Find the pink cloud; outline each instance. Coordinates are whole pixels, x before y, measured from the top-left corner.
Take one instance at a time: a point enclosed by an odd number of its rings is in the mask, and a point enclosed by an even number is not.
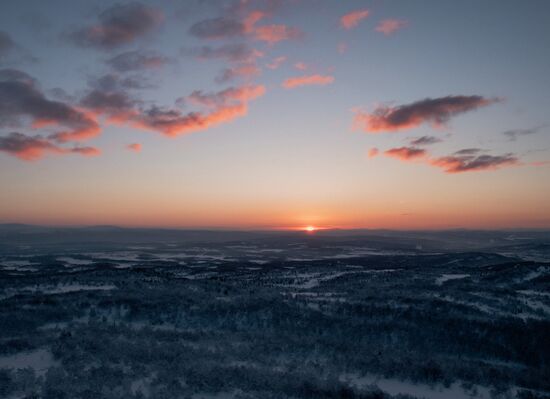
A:
[[[42,158],[47,155],[60,155],[73,153],[85,156],[96,156],[100,154],[100,150],[94,147],[81,147],[65,148],[58,145],[48,139],[37,135],[31,136],[16,132],[13,132],[8,135],[0,138],[0,151],[4,152],[25,161],[34,161]]]
[[[384,153],[386,156],[408,161],[416,159],[425,157],[427,153],[426,150],[418,148],[412,147],[401,147],[397,148],[393,148],[386,151]]]
[[[280,67],[285,61],[286,63],[287,57],[285,56],[281,56],[276,58],[266,65],[269,69],[276,69]]]
[[[139,143],[133,143],[128,145],[127,144],[126,148],[131,151],[136,152],[140,152],[142,148],[142,145]]]
[[[178,109],[165,109],[153,106],[145,110],[137,110],[126,119],[120,119],[118,123],[125,123],[138,128],[159,132],[167,136],[174,137],[180,135],[204,130],[222,123],[227,123],[239,117],[245,116],[248,111],[248,102],[261,96],[265,93],[265,87],[261,85],[231,88],[215,93],[205,93],[197,90],[187,97],[190,103],[203,107],[206,111],[192,111],[184,114]]]
[[[452,174],[473,171],[495,170],[506,166],[510,166],[519,164],[519,160],[512,154],[507,154],[495,156],[491,155],[483,154],[481,155],[477,155],[457,156],[457,155],[441,157],[430,160],[430,164],[441,168],[445,171],[443,172]]]
[[[408,25],[407,21],[395,19],[388,19],[378,22],[380,23],[376,26],[375,30],[382,33],[387,36],[392,34],[397,31],[403,28]]]
[[[295,64],[294,63],[294,67],[299,70],[304,71],[308,69],[308,65],[303,62],[299,62]]]
[[[287,89],[291,89],[302,86],[307,85],[326,85],[330,84],[334,82],[334,78],[333,76],[314,74],[316,75],[309,75],[290,78],[286,79],[283,83],[282,86]]]
[[[368,17],[370,13],[366,8],[362,10],[357,10],[349,13],[345,15],[340,18],[340,25],[345,29],[351,29],[357,26],[359,22]]]
[[[255,28],[254,32],[254,36],[256,40],[267,42],[269,44],[274,44],[283,40],[296,39],[303,37],[303,32],[297,28],[289,27],[285,25],[266,25]]]
[[[520,165],[519,159],[515,155],[510,153],[499,155],[479,154],[483,150],[470,148],[457,151],[452,155],[440,157],[432,157],[426,150],[415,147],[400,147],[389,149],[383,153],[387,156],[407,162],[412,162],[416,161],[440,168],[446,173],[451,174],[480,171],[494,170],[509,166]]]
[[[224,83],[232,80],[236,78],[251,78],[260,74],[261,72],[260,68],[254,63],[244,64],[231,67],[224,69],[221,73],[215,80],[219,83]]]
[[[373,158],[377,156],[379,153],[379,152],[378,148],[370,148],[368,152],[368,156],[369,158]]]

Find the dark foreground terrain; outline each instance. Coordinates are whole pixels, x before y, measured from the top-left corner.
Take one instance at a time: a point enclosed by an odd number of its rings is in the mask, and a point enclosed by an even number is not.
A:
[[[390,232],[242,233],[121,230],[113,228],[73,229],[45,229],[11,225],[0,228],[0,398],[387,398],[391,397],[462,398],[550,398],[550,234],[542,232],[484,232],[394,233]]]

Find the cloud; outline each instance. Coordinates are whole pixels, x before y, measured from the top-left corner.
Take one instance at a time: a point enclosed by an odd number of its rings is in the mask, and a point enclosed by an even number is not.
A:
[[[437,158],[430,161],[432,165],[442,168],[445,173],[459,173],[473,171],[495,170],[507,166],[517,165],[519,162],[518,158],[511,153],[507,154],[495,156],[489,155],[475,155],[449,156]]]
[[[8,136],[0,137],[0,150],[9,154],[17,157],[20,159],[28,161],[36,160],[44,156],[45,153],[62,154],[63,150],[49,141],[38,136],[29,136],[16,132],[12,132]]]
[[[194,24],[190,27],[188,32],[195,37],[203,39],[216,39],[229,38],[237,36],[243,36],[246,32],[245,24],[236,20],[223,17],[219,17],[217,18],[207,19]]]
[[[282,86],[287,89],[290,89],[306,85],[325,85],[333,83],[334,79],[333,76],[314,74],[316,75],[309,75],[290,78],[286,79],[283,83]]]
[[[214,93],[204,93],[201,91],[195,91],[187,97],[189,101],[197,105],[209,108],[216,108],[221,107],[233,101],[242,102],[244,103],[261,96],[265,93],[265,87],[261,85],[251,85],[235,88],[230,88]]]
[[[121,77],[116,74],[109,73],[98,77],[93,77],[88,80],[88,85],[93,88],[105,91],[113,91],[131,89],[145,89],[154,87],[154,85],[148,81],[149,80],[142,76],[129,76]]]
[[[442,139],[432,136],[423,136],[410,140],[410,144],[414,146],[422,146],[435,144],[443,141]]]
[[[171,137],[207,129],[218,124],[230,122],[236,118],[246,115],[248,111],[248,102],[263,95],[266,87],[259,85],[250,85],[234,88],[230,88],[214,93],[205,93],[201,91],[195,91],[184,100],[204,109],[203,111],[193,111],[184,113],[179,109],[166,108],[154,105],[142,109],[140,102],[128,102],[123,93],[94,93],[93,99],[98,102],[83,101],[87,106],[92,107],[94,111],[108,116],[110,122],[127,125],[142,129],[158,132]]]
[[[368,152],[368,156],[369,158],[373,158],[377,156],[379,153],[379,152],[378,148],[370,148]]]
[[[294,66],[297,69],[303,71],[307,70],[308,68],[307,64],[306,64],[303,62],[297,62],[299,63],[295,63]]]
[[[104,114],[110,116],[111,121],[121,120],[125,120],[135,113],[134,107],[136,103],[125,91],[105,91],[94,89],[89,92],[81,101],[81,105],[86,108],[92,110],[96,113]]]
[[[223,69],[221,73],[215,80],[219,83],[224,83],[233,80],[237,78],[250,78],[259,75],[261,72],[260,68],[254,64],[244,64],[246,65],[241,65],[227,68]]]
[[[136,152],[140,152],[142,148],[142,145],[139,143],[133,143],[128,145],[127,144],[126,148],[131,151]]]
[[[239,44],[229,44],[218,47],[214,47],[204,46],[187,51],[185,50],[182,52],[191,54],[200,59],[221,59],[233,62],[249,62],[254,60],[259,57],[263,56],[263,53],[247,46],[247,45],[241,43]]]
[[[93,47],[101,49],[111,49],[128,44],[149,33],[161,23],[163,19],[163,15],[160,11],[137,2],[133,2],[125,4],[117,4],[103,11],[98,17],[98,23],[94,25],[72,32],[67,36],[76,44],[85,47]]]
[[[254,37],[258,40],[266,42],[271,45],[284,40],[298,39],[303,38],[304,34],[300,29],[283,25],[266,25],[255,28],[254,33]]]
[[[374,133],[389,131],[396,131],[414,128],[424,123],[429,122],[436,126],[444,125],[451,117],[502,101],[496,98],[485,98],[479,95],[467,96],[457,95],[459,96],[449,96],[433,99],[429,98],[411,103],[395,107],[383,106],[378,107],[371,113],[356,111],[355,120],[355,125],[367,132]]]
[[[232,18],[220,17],[207,19],[197,22],[190,27],[188,32],[197,38],[215,40],[224,39],[228,39],[247,36],[257,40],[273,44],[283,40],[296,39],[303,37],[303,32],[299,29],[280,24],[256,26],[256,23],[265,18],[267,14],[261,11],[252,11],[241,21]]]
[[[541,125],[533,128],[523,129],[513,129],[505,131],[501,134],[507,136],[510,141],[516,141],[517,138],[523,136],[535,134],[545,127],[545,125]]]
[[[101,152],[98,148],[89,146],[84,147],[80,147],[78,146],[68,150],[68,152],[80,154],[86,156],[92,157],[94,156],[98,156],[102,153]]]
[[[0,31],[0,60],[1,60],[9,54],[12,50],[16,48],[16,44],[15,43],[11,38],[11,37],[8,33],[4,31]]]
[[[285,56],[279,56],[266,65],[269,69],[276,69],[280,67],[287,59],[287,57]]]
[[[408,25],[407,21],[395,19],[386,19],[379,22],[375,29],[378,32],[380,32],[387,36],[390,35],[403,28]]]
[[[142,51],[128,51],[113,57],[106,61],[112,68],[119,72],[137,71],[147,69],[156,69],[162,67],[170,61],[168,57],[163,56],[151,51],[146,52]]]
[[[33,128],[39,128],[49,126],[57,126],[61,127],[51,136],[60,142],[85,140],[97,136],[101,130],[93,114],[73,107],[63,102],[50,100],[37,88],[35,80],[23,72],[16,70],[0,70],[0,127],[19,125],[21,118],[30,118]]]
[[[519,160],[515,155],[510,153],[501,155],[478,154],[483,150],[475,148],[469,148],[456,151],[453,155],[440,157],[432,157],[426,150],[414,147],[400,147],[390,149],[384,152],[386,156],[398,159],[402,161],[409,162],[415,161],[420,162],[443,169],[444,172],[451,174],[476,171],[495,170],[507,166],[519,165]]]
[[[368,17],[370,13],[366,8],[361,10],[357,10],[344,15],[340,19],[340,23],[341,27],[348,30],[353,28],[357,26],[359,22]]]
[[[416,159],[425,157],[427,154],[426,150],[418,148],[412,147],[401,147],[397,148],[393,148],[386,151],[384,153],[386,156],[408,161]]]
[[[454,155],[463,156],[468,156],[475,155],[481,152],[483,152],[483,150],[478,148],[467,148],[459,150],[455,152],[454,151]]]
[[[12,132],[8,135],[0,138],[0,151],[5,152],[22,160],[29,161],[37,160],[48,154],[52,154],[59,155],[63,154],[74,153],[86,156],[95,156],[100,154],[100,150],[94,147],[84,147],[64,148],[57,145],[49,140],[37,135],[31,136],[16,132]]]

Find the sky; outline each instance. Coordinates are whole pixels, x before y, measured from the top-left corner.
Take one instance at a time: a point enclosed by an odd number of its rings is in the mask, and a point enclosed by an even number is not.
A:
[[[549,1],[386,1],[272,0],[116,2],[111,1],[29,0],[0,3],[0,223],[24,223],[50,225],[116,225],[134,227],[221,228],[253,229],[336,228],[440,229],[453,228],[550,228],[550,64]]]

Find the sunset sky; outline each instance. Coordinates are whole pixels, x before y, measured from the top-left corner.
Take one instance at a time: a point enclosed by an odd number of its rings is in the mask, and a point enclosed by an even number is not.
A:
[[[264,229],[309,226],[348,228],[550,228],[550,1],[332,1],[326,0],[208,1],[172,0],[149,2],[3,0],[0,12],[0,222],[54,225],[97,225]]]

